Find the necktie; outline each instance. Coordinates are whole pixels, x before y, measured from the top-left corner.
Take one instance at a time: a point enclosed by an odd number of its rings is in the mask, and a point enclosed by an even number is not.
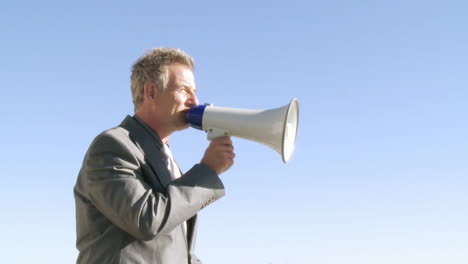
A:
[[[167,167],[173,180],[177,179],[177,178],[181,177],[180,169],[179,168],[175,162],[171,151],[168,145],[164,144],[164,151],[167,157],[166,164]]]

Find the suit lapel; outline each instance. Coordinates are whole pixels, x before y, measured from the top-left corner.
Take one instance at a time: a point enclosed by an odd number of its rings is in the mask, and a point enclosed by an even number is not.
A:
[[[166,188],[168,184],[172,181],[170,174],[165,164],[166,158],[162,151],[163,145],[159,138],[158,139],[156,135],[152,135],[150,131],[141,124],[133,117],[127,116],[121,124],[120,126],[128,130],[131,138],[144,154],[146,162],[148,162],[163,188]]]
[[[157,179],[164,189],[166,188],[168,184],[172,182],[172,178],[165,164],[167,158],[163,151],[163,144],[156,134],[150,131],[136,120],[135,117],[127,116],[121,124],[120,126],[128,130],[131,138],[143,153],[147,162],[148,162]],[[194,242],[196,235],[196,224],[197,214],[187,221],[187,232],[186,241],[188,244],[188,249],[193,255],[194,246]],[[183,174],[178,165],[177,167],[183,176]]]
[[[196,233],[197,229],[196,231],[197,224],[196,226],[197,219],[197,215],[194,215],[193,217],[188,220],[187,221],[187,239],[189,251],[190,252],[192,256],[194,252]]]

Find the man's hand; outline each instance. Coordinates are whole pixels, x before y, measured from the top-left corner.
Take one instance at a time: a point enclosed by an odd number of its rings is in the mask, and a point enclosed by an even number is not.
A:
[[[230,136],[225,136],[212,140],[210,144],[206,150],[204,156],[201,161],[201,163],[207,166],[216,172],[218,175],[229,169],[233,164],[235,155],[233,151],[234,150]]]

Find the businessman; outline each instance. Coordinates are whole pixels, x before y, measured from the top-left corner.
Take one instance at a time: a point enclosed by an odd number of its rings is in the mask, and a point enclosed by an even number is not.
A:
[[[197,212],[223,196],[225,192],[219,175],[230,168],[233,164],[235,156],[231,140],[228,136],[211,141],[200,162],[185,173],[181,172],[173,157],[168,144],[172,133],[188,128],[185,116],[187,110],[199,103],[196,94],[196,87],[193,73],[194,59],[179,49],[165,48],[151,49],[132,66],[131,85],[135,114],[124,119],[121,124],[98,135],[91,144],[84,158],[74,190],[76,209],[78,264],[197,264],[202,262],[194,255],[194,243],[196,234]]]

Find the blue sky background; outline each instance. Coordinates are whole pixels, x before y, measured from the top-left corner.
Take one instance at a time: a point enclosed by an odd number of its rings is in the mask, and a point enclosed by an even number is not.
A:
[[[233,1],[190,1],[173,3],[168,1],[19,1],[0,3],[0,74],[2,126],[0,131],[2,179],[0,186],[0,251],[3,263],[74,263],[76,258],[73,188],[85,151],[94,137],[103,130],[118,125],[125,115],[133,113],[129,84],[130,66],[146,49],[163,46],[180,47],[196,58],[196,78],[200,100],[221,106],[254,109],[268,109],[283,106],[296,96],[300,103],[300,120],[296,151],[288,165],[283,164],[279,155],[263,145],[240,139],[234,139],[237,155],[235,167],[222,175],[228,195],[200,212],[197,252],[205,263],[288,264],[318,263],[323,264],[468,263],[468,123],[468,4],[464,1]],[[171,140],[174,155],[185,171],[199,161],[208,143],[204,133],[191,129],[175,134]]]

